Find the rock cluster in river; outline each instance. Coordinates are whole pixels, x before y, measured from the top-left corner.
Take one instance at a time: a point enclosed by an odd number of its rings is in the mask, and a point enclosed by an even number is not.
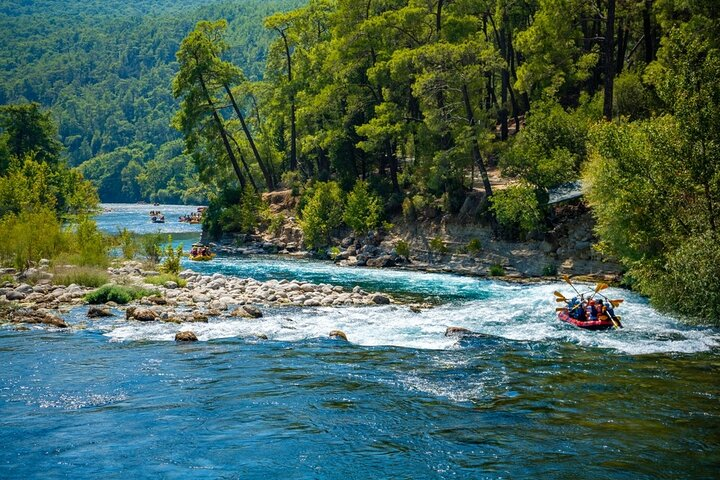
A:
[[[382,294],[364,291],[358,285],[350,291],[338,286],[297,281],[279,280],[259,281],[254,279],[225,276],[219,273],[209,276],[187,270],[178,275],[188,283],[183,288],[174,282],[167,282],[161,286],[144,284],[144,278],[158,272],[145,270],[140,262],[126,262],[122,267],[107,269],[113,281],[118,283],[142,285],[158,293],[152,296],[143,298],[125,307],[126,320],[149,322],[159,321],[176,323],[195,322],[207,322],[209,317],[242,318],[254,319],[264,316],[261,308],[286,306],[307,307],[368,305],[386,305],[391,303],[391,298]],[[84,296],[95,289],[74,285],[66,286],[52,285],[46,279],[37,284],[5,282],[0,288],[0,305],[11,305],[14,313],[10,321],[18,323],[42,323],[60,326],[65,323],[50,311],[67,311],[85,303]],[[113,317],[111,308],[118,306],[109,302],[107,305],[91,306],[87,312],[87,318]]]

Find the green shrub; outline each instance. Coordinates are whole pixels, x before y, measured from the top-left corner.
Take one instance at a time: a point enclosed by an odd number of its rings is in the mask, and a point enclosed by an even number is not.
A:
[[[164,259],[160,269],[162,272],[176,275],[180,272],[181,264],[181,260],[183,256],[183,248],[180,244],[175,250],[172,246],[172,237],[168,236],[166,245],[164,251]]]
[[[86,217],[80,219],[75,228],[73,237],[74,243],[74,249],[76,253],[75,263],[82,266],[95,266],[106,267],[109,263],[108,250],[109,252],[109,243],[103,234],[99,231],[95,222]]]
[[[2,241],[0,241],[0,263],[11,265],[20,270],[24,270],[42,258],[52,259],[68,248],[68,235],[63,232],[60,223],[54,213],[49,208],[42,208],[37,211],[22,211],[19,215],[9,214],[0,220],[0,232],[2,232]]]
[[[497,264],[492,264],[489,269],[488,272],[490,276],[504,276],[506,273],[504,269],[501,265]]]
[[[395,252],[399,255],[403,257],[408,258],[410,254],[410,250],[409,245],[405,240],[400,240],[396,243],[395,248]]]
[[[336,246],[334,246],[328,249],[328,254],[330,258],[334,260],[341,252],[340,248]]]
[[[286,215],[279,213],[277,214],[272,214],[270,220],[268,229],[273,235],[277,237],[281,234],[286,221]]]
[[[122,253],[122,257],[127,260],[131,260],[135,258],[135,257],[139,251],[139,247],[137,239],[135,235],[126,228],[123,228],[116,237],[116,240],[120,248]]]
[[[91,304],[99,304],[106,303],[111,301],[120,304],[126,304],[134,300],[141,298],[160,294],[155,290],[150,290],[134,286],[125,286],[113,284],[107,284],[90,293],[85,296],[85,301]]]
[[[430,240],[429,244],[430,250],[442,254],[448,253],[448,248],[444,241],[439,237],[435,237]]]
[[[330,233],[342,223],[343,209],[342,193],[339,186],[336,182],[317,182],[314,188],[313,194],[302,211],[302,217],[300,224],[303,231],[305,243],[310,248],[321,247],[328,244]]]
[[[182,278],[175,274],[166,273],[161,275],[146,277],[144,279],[145,283],[154,285],[161,286],[170,281],[174,282],[180,287],[184,288],[187,284],[187,280]]]
[[[586,157],[586,143],[589,126],[588,122],[564,110],[562,106],[552,101],[534,103],[532,114],[528,115],[526,128],[516,135],[511,147],[504,152],[500,160],[500,165],[505,175],[516,176],[539,189],[547,189],[578,178],[580,161]]]
[[[414,203],[410,197],[406,197],[402,203],[402,209],[403,215],[406,219],[411,221],[417,219],[417,214]]]
[[[467,252],[472,255],[476,255],[482,251],[482,244],[480,240],[476,238],[472,238],[468,243],[466,247]]]
[[[299,173],[296,171],[285,171],[281,176],[281,185],[287,188],[291,189],[292,196],[299,196],[301,192],[302,184]]]
[[[545,276],[556,276],[557,274],[557,267],[558,266],[553,263],[552,263],[545,265],[542,271],[542,275]]]
[[[505,189],[497,191],[490,199],[491,203],[491,209],[494,213],[498,222],[504,227],[511,231],[517,230],[521,235],[525,235],[539,227],[542,216],[537,198],[533,187],[527,184],[519,184],[517,185],[512,185]]]
[[[162,252],[161,246],[163,242],[164,236],[159,232],[152,234],[146,234],[141,237],[141,242],[142,251],[148,261],[154,264],[159,262]]]
[[[85,266],[87,267],[62,268],[56,270],[52,280],[54,284],[67,286],[73,284],[89,287],[97,288],[108,283],[109,279],[108,273],[103,269]]]
[[[355,186],[348,196],[343,219],[356,235],[363,235],[379,226],[380,218],[382,212],[382,208],[379,197],[370,192],[367,182],[360,180],[355,183]]]
[[[259,224],[261,219],[261,213],[262,203],[259,196],[249,189],[246,189],[241,195],[239,203],[226,208],[219,214],[219,221],[222,226],[223,231],[230,232],[253,233]]]

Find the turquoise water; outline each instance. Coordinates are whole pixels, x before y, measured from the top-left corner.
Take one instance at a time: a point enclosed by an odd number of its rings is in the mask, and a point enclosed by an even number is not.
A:
[[[716,478],[720,461],[720,333],[717,329],[690,326],[653,310],[643,298],[610,288],[609,296],[628,299],[619,310],[627,327],[622,331],[584,332],[554,319],[553,289],[570,293],[564,284],[517,285],[463,277],[391,270],[347,269],[327,263],[272,257],[220,257],[214,262],[191,265],[205,271],[260,278],[296,278],[337,283],[432,300],[438,306],[416,313],[403,306],[296,309],[265,309],[265,317],[254,320],[212,320],[206,324],[138,324],[115,318],[92,322],[81,308],[66,316],[72,331],[0,329],[0,443],[0,478],[301,478],[306,479],[444,478]],[[460,340],[443,337],[446,326],[467,327],[480,335]],[[173,341],[176,330],[193,329],[201,342],[181,345]],[[349,343],[328,339],[328,331],[338,328],[346,332]],[[122,221],[133,226],[130,214]]]

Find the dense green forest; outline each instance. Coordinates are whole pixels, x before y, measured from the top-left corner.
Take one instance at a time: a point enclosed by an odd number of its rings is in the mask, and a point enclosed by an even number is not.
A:
[[[596,218],[601,250],[618,258],[627,268],[626,281],[664,307],[703,318],[720,318],[720,265],[717,216],[720,199],[720,41],[720,3],[695,0],[336,0],[310,0],[305,7],[266,18],[265,28],[274,35],[263,80],[253,83],[232,56],[231,21],[200,22],[181,44],[173,92],[183,102],[175,120],[204,182],[213,187],[206,227],[213,233],[254,228],[257,192],[285,186],[301,194],[298,212],[309,246],[328,246],[333,229],[346,224],[359,234],[379,226],[383,216],[402,212],[410,222],[435,215],[459,213],[469,198],[481,199],[476,221],[489,224],[501,237],[542,238],[547,225],[549,189],[582,177]],[[497,164],[511,185],[494,191],[487,172]]]
[[[175,54],[182,39],[200,19],[228,18],[232,24],[226,33],[233,47],[228,50],[228,58],[243,68],[250,79],[262,78],[268,45],[272,36],[263,26],[263,18],[277,11],[296,7],[304,2],[297,0],[248,1],[166,0],[127,2],[112,0],[66,1],[46,0],[42,1],[0,1],[0,104],[36,102],[51,109],[71,166],[82,165],[82,172],[99,187],[100,197],[105,201],[199,201],[205,198],[204,188],[198,183],[194,166],[177,142],[180,137],[170,124],[177,105],[172,96],[170,83],[177,70]]]

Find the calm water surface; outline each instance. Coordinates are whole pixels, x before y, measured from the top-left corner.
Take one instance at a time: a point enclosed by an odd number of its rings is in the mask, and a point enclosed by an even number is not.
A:
[[[561,284],[522,286],[461,277],[386,270],[346,269],[329,264],[270,257],[248,258],[219,257],[216,261],[192,266],[206,271],[256,278],[297,278],[391,292],[433,300],[438,306],[418,314],[402,306],[349,308],[265,309],[265,317],[255,320],[212,320],[206,324],[130,324],[118,318],[92,322],[81,308],[67,315],[72,331],[0,327],[0,478],[305,478],[309,479],[420,478],[717,478],[720,464],[720,332],[716,329],[690,326],[654,311],[644,299],[620,290],[610,290],[610,296],[628,299],[621,309],[626,327],[623,331],[585,332],[554,320],[553,289],[568,290]],[[120,219],[125,226],[145,230],[144,207],[131,206]],[[442,335],[448,325],[467,327],[481,335],[458,341]],[[176,330],[193,329],[202,341],[183,345],[173,342]],[[349,344],[328,339],[328,331],[338,328],[348,333]],[[105,229],[115,228],[103,215]]]

